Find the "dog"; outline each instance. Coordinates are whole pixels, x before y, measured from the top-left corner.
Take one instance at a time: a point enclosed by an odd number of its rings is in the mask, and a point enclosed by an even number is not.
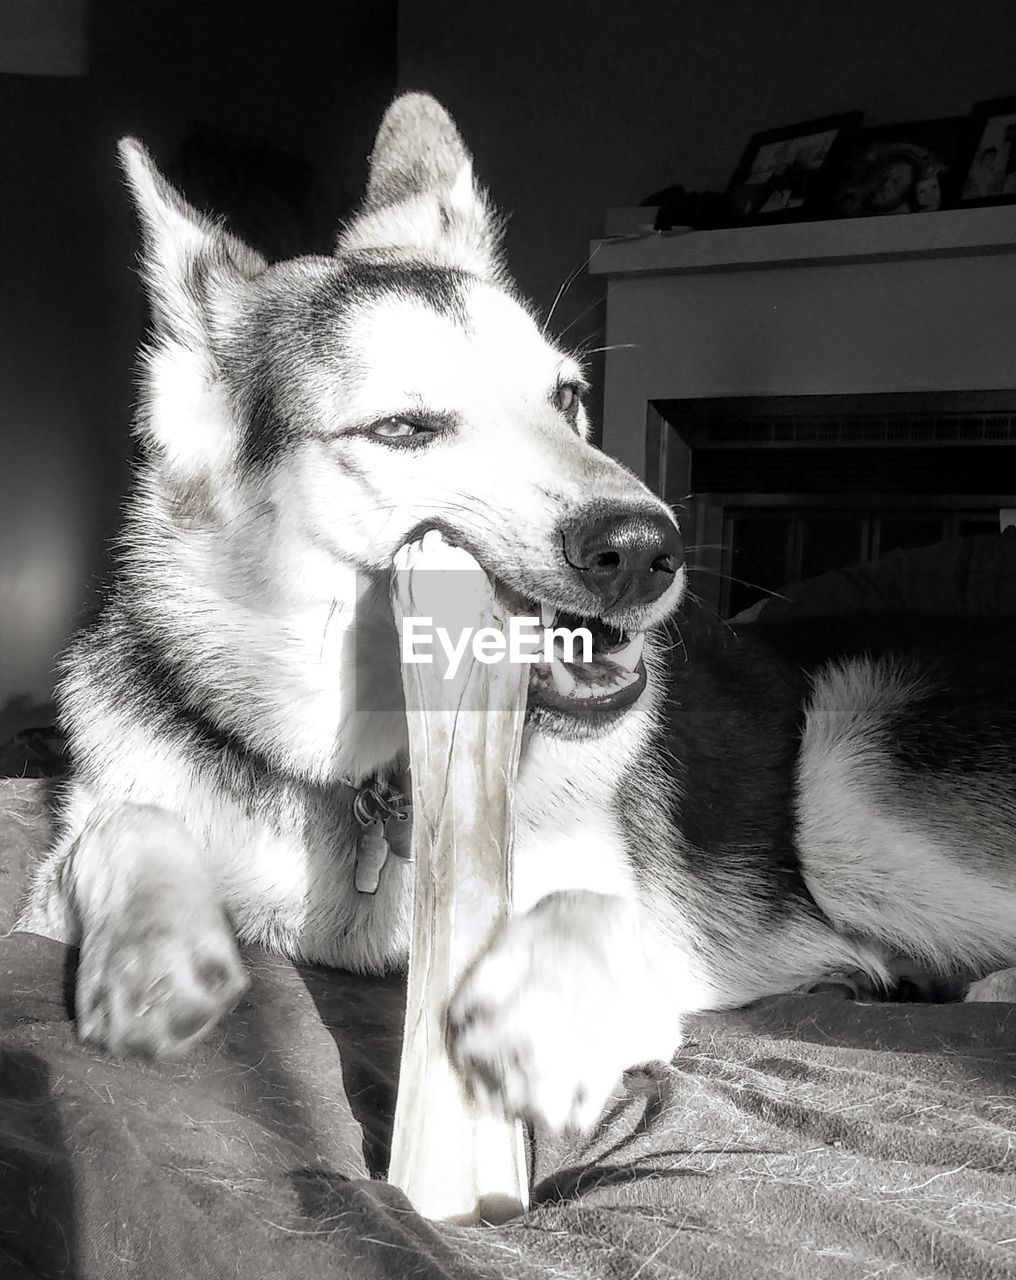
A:
[[[95,619],[75,636],[63,660],[59,703],[74,762],[55,846],[39,867],[20,927],[81,945],[75,1007],[79,1036],[116,1054],[181,1054],[231,1008],[245,985],[237,941],[324,965],[375,974],[405,965],[413,884],[405,859],[388,856],[370,893],[357,888],[358,802],[390,794],[408,747],[388,580],[398,549],[434,531],[475,558],[509,600],[550,624],[586,625],[594,641],[590,661],[533,666],[518,781],[513,915],[465,976],[447,1011],[450,1051],[471,1087],[505,1112],[561,1129],[593,1126],[625,1069],[674,1056],[687,1012],[734,1007],[851,970],[888,982],[889,957],[900,955],[976,976],[1016,962],[1016,877],[1012,638],[960,628],[936,644],[926,630],[817,638],[760,624],[740,631],[695,623],[676,514],[634,475],[592,446],[581,362],[551,339],[515,289],[502,258],[502,223],[473,177],[472,160],[450,116],[427,94],[404,94],[391,105],[377,133],[363,206],[340,231],[334,255],[272,264],[184,201],[136,140],[119,149],[140,222],[152,320],[137,421],[142,453],[112,579]]]

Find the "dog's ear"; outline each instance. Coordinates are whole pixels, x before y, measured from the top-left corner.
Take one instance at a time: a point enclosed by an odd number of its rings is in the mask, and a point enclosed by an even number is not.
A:
[[[450,115],[432,96],[420,92],[400,95],[389,107],[380,125],[371,156],[366,205],[375,208],[394,205],[424,192],[456,193],[459,203],[467,205],[473,194],[472,159]]]
[[[139,214],[143,246],[140,265],[150,301],[156,341],[144,353],[145,377],[140,398],[137,430],[174,478],[175,491],[192,510],[209,508],[211,489],[199,478],[222,473],[224,460],[232,455],[237,433],[232,405],[218,367],[216,337],[222,323],[234,312],[239,287],[265,269],[264,260],[226,230],[191,207],[158,170],[142,143],[126,137],[119,143],[119,156]]]
[[[253,278],[267,267],[264,259],[237,238],[189,205],[157,168],[146,148],[137,139],[126,137],[119,141],[118,154],[140,218],[143,239],[142,276],[148,291],[156,327],[190,348],[207,345],[209,325],[218,309],[227,302],[229,290],[239,280]]]
[[[342,232],[336,251],[381,250],[482,273],[500,271],[500,243],[504,226],[473,177],[472,158],[448,112],[429,94],[407,93],[395,99],[383,117],[371,156],[367,192],[361,211]]]

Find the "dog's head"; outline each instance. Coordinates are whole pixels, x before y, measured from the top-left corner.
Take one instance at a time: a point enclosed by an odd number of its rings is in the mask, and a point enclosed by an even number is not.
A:
[[[675,609],[683,589],[682,547],[673,515],[634,475],[590,445],[585,380],[578,360],[553,342],[517,295],[500,258],[501,224],[473,179],[471,158],[448,114],[427,95],[406,94],[391,105],[377,135],[364,207],[341,231],[335,254],[272,265],[194,209],[163,179],[140,144],[125,139],[120,152],[142,219],[145,248],[143,266],[154,318],[140,426],[168,520],[205,545],[224,583],[256,610],[321,607],[350,593],[337,582],[386,580],[397,550],[416,532],[435,526],[472,552],[497,583],[512,608],[564,626],[585,623],[594,634],[593,662],[535,667],[530,701],[546,723],[606,724],[637,701],[645,685],[643,634]]]

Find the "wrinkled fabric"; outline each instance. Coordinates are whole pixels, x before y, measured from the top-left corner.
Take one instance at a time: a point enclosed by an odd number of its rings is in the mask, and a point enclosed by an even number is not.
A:
[[[688,1039],[672,1066],[631,1073],[594,1136],[581,1141],[534,1136],[532,1209],[501,1228],[438,1228],[424,1221],[384,1182],[403,1010],[402,984],[301,967],[254,950],[245,952],[251,988],[227,1022],[184,1061],[159,1064],[117,1061],[76,1042],[69,1010],[76,953],[51,941],[9,931],[16,901],[48,836],[38,782],[0,781],[0,1139],[0,1277],[72,1277],[76,1280],[388,1280],[483,1277],[650,1280],[656,1277],[961,1278],[1016,1277],[1016,1009],[1002,1005],[865,1005],[825,996],[785,996],[742,1011],[689,1019]]]

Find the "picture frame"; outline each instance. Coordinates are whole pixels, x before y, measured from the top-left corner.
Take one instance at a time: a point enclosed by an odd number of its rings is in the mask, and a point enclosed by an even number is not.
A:
[[[968,119],[961,154],[957,164],[956,207],[973,207],[1016,203],[1016,96],[1006,98],[987,100],[975,104]]]
[[[821,215],[831,173],[835,172],[844,142],[861,120],[862,112],[855,110],[754,134],[734,173],[727,191],[727,199],[732,219],[738,224],[807,220]]]
[[[937,211],[954,203],[956,163],[967,122],[963,116],[941,119],[880,126],[856,131],[841,152],[839,170],[830,189],[829,218],[845,218],[909,214]]]

